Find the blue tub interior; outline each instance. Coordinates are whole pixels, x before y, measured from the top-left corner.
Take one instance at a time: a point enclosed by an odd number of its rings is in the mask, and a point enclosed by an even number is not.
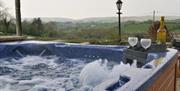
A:
[[[94,59],[105,59],[117,62],[120,62],[122,58],[123,53],[122,51],[127,47],[123,46],[111,46],[107,47],[103,46],[87,45],[68,45],[63,43],[59,43],[41,44],[34,43],[18,44],[19,43],[11,45],[7,44],[0,44],[0,58],[21,58],[24,56],[30,55],[33,56],[59,56],[63,58],[77,58]]]

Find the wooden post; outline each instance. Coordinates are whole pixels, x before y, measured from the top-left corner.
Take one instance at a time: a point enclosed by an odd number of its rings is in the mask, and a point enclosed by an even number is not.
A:
[[[21,17],[21,9],[20,0],[15,0],[15,4],[16,18],[16,35],[18,36],[22,36],[22,30]]]

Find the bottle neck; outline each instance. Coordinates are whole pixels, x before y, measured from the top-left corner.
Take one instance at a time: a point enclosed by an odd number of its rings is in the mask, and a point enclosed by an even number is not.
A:
[[[160,23],[160,29],[164,29],[165,25],[164,21],[161,20]]]

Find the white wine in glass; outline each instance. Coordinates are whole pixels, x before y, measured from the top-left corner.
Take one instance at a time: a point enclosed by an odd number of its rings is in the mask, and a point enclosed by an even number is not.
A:
[[[140,43],[142,47],[146,50],[151,46],[151,39],[141,39]]]
[[[135,47],[133,46],[137,45],[138,41],[138,38],[136,37],[130,37],[129,36],[128,41],[130,45],[130,46]]]

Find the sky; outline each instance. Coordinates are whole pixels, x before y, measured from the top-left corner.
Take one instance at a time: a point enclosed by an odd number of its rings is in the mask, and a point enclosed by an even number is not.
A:
[[[23,18],[42,17],[61,17],[77,19],[91,17],[108,17],[117,16],[116,14],[117,10],[116,3],[117,0],[21,0],[21,10],[22,16]],[[157,15],[172,16],[180,16],[180,0],[122,0],[123,2],[123,4],[121,12],[123,13],[122,16],[141,16],[152,15],[153,10],[155,10]],[[14,10],[15,12],[14,6],[15,8],[15,0],[0,0],[1,1],[3,2],[4,6],[9,8],[9,12],[14,16],[15,15]]]

